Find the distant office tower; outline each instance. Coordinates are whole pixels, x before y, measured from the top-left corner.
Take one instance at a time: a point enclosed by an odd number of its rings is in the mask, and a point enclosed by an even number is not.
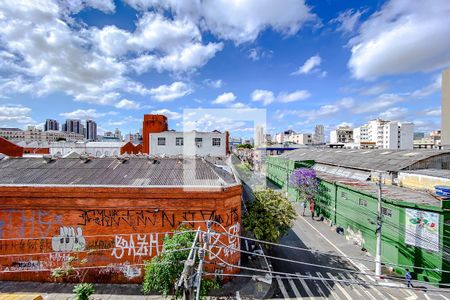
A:
[[[91,141],[95,141],[97,138],[97,125],[95,121],[91,120],[86,120],[86,125],[85,136],[87,140]]]
[[[316,125],[313,137],[313,143],[316,144],[321,144],[325,143],[324,126],[322,125]]]
[[[58,131],[59,129],[59,124],[56,120],[52,119],[46,119],[46,121],[44,127],[44,131],[48,131],[53,130]]]
[[[448,147],[450,146],[450,68],[443,72],[442,77],[442,99],[441,120],[441,145]]]
[[[265,138],[264,127],[261,125],[256,125],[255,130],[255,135],[254,139],[255,143],[255,146],[259,146],[265,143]]]
[[[84,127],[80,120],[78,119],[67,119],[65,123],[65,124],[62,125],[62,131],[71,132],[79,134],[84,134]]]

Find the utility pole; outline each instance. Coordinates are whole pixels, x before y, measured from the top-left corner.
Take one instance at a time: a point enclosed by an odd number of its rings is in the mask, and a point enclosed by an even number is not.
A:
[[[203,248],[200,248],[198,253],[199,259],[199,263],[197,273],[197,278],[196,289],[197,287],[196,294],[196,300],[200,300],[200,293],[202,276],[203,266],[205,256],[208,248],[211,226],[211,221],[207,221],[207,231],[205,235],[204,240]]]
[[[377,237],[376,246],[375,269],[375,275],[379,278],[381,275],[381,264],[382,242],[382,231],[381,233],[382,225],[382,174],[383,173],[379,172],[378,187],[378,203],[377,224],[376,233]]]
[[[196,255],[196,245],[199,238],[200,232],[200,226],[197,231],[193,242],[187,259],[184,264],[184,268],[180,278],[177,285],[177,289],[183,289],[183,300],[193,300],[194,293],[193,289],[194,285],[193,283],[195,259]]]

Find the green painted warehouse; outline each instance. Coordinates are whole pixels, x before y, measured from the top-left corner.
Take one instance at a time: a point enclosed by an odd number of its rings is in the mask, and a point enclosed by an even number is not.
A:
[[[439,271],[441,270],[450,272],[450,201],[441,201],[428,192],[396,186],[398,173],[404,170],[414,170],[432,168],[449,169],[450,152],[432,150],[408,151],[365,150],[301,149],[277,156],[267,158],[267,177],[281,188],[286,189],[291,197],[297,197],[295,190],[286,185],[293,170],[300,167],[313,167],[321,181],[321,187],[316,202],[317,212],[335,224],[343,228],[347,237],[374,255],[376,246],[377,186],[373,181],[380,173],[383,177],[383,202],[382,259],[386,266],[402,274],[407,267],[413,270],[418,280],[436,283],[450,283],[450,273]]]

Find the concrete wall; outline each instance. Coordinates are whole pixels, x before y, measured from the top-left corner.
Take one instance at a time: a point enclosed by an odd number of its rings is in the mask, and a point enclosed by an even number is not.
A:
[[[445,178],[429,176],[420,174],[415,174],[400,172],[398,175],[399,185],[405,187],[416,189],[425,189],[434,192],[435,188],[434,187],[439,185],[450,186],[450,178]]]
[[[226,133],[212,132],[198,132],[194,131],[188,132],[182,132],[167,131],[159,133],[150,133],[150,155],[167,155],[171,156],[176,155],[181,155],[192,156],[197,155],[204,156],[208,155],[217,157],[220,156],[226,156],[227,150]],[[220,146],[213,146],[212,144],[213,138],[220,138]],[[176,138],[183,138],[184,145],[176,145]],[[158,145],[158,138],[165,138],[165,145]],[[202,138],[201,146],[196,146],[195,138]]]
[[[127,188],[113,187],[109,188],[91,187],[0,187],[0,280],[41,281],[53,281],[50,270],[58,267],[71,256],[87,259],[87,264],[77,266],[90,268],[77,270],[65,280],[78,282],[84,275],[87,281],[115,283],[129,283],[141,281],[143,275],[142,264],[162,250],[164,234],[177,228],[186,221],[187,226],[206,228],[204,223],[194,223],[194,221],[215,220],[222,225],[213,227],[217,232],[226,231],[233,234],[240,234],[241,212],[241,186],[236,186],[221,190],[199,190],[187,191],[180,188]],[[240,254],[230,248],[239,246],[239,239],[223,236],[213,235],[211,250],[213,254],[205,256],[208,260],[219,262],[217,256],[232,264],[239,264]],[[234,268],[224,267],[217,272],[229,273],[239,272]],[[219,241],[225,244],[225,248],[217,248]],[[209,265],[207,270],[212,271],[213,266]]]

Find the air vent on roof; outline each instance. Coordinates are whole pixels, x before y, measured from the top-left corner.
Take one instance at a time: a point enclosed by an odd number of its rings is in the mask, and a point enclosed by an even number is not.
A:
[[[51,156],[53,155],[48,154],[44,154],[46,155],[43,155],[43,160],[44,158],[45,163],[49,163],[53,161],[55,159]]]
[[[118,156],[117,158],[122,164],[127,162],[130,158],[131,157],[125,156]]]
[[[80,155],[80,160],[81,160],[85,163],[89,162],[91,159],[88,155],[84,154],[82,155]]]

